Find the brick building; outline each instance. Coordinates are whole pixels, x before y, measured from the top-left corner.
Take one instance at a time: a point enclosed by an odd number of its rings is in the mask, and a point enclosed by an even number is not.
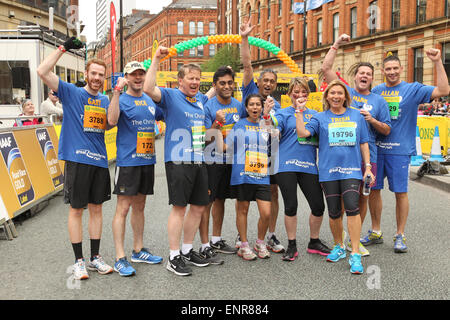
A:
[[[399,57],[405,69],[403,79],[409,81],[418,81],[428,84],[435,84],[435,74],[430,60],[426,58],[425,49],[432,47],[440,48],[448,75],[450,75],[450,0],[380,0],[376,1],[362,0],[334,0],[314,10],[307,11],[307,43],[305,73],[320,73],[321,62],[338,34],[346,33],[352,37],[352,43],[339,49],[335,64],[336,70],[341,72],[346,79],[351,79],[353,69],[358,61],[369,61],[376,67],[374,83],[380,83],[383,79],[379,69],[382,61],[389,51]],[[293,14],[294,0],[218,0],[218,7],[221,8],[229,2],[236,2],[239,9],[234,9],[233,14],[242,20],[251,16],[253,24],[257,25],[251,35],[269,41],[280,47],[291,56],[302,69],[303,51],[303,14]],[[266,51],[252,47],[252,54],[255,70],[269,67],[288,73],[288,68]],[[219,21],[223,22],[225,11],[221,10]],[[227,28],[220,24],[222,31]]]

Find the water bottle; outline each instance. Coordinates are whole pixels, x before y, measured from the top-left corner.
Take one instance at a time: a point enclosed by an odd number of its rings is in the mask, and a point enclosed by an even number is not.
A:
[[[371,188],[370,187],[371,175],[367,175],[365,179],[364,178],[362,194],[365,196],[368,196],[370,193]]]

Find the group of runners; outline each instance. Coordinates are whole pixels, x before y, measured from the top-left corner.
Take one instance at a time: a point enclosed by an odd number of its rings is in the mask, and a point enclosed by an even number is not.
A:
[[[183,276],[192,274],[191,266],[205,267],[211,264],[223,264],[220,254],[236,254],[246,260],[270,258],[270,251],[280,253],[283,260],[294,261],[298,255],[296,240],[298,203],[297,184],[305,196],[310,209],[308,253],[324,255],[327,261],[336,262],[346,257],[346,249],[351,252],[349,259],[350,271],[357,274],[365,272],[360,257],[370,254],[365,246],[384,242],[380,226],[382,207],[381,191],[385,176],[396,197],[397,231],[394,238],[394,252],[407,252],[404,233],[409,207],[407,194],[410,157],[415,153],[415,133],[418,105],[449,94],[449,86],[439,50],[430,48],[426,53],[436,67],[437,87],[401,81],[402,67],[398,58],[390,55],[383,62],[382,69],[386,82],[372,88],[374,69],[370,63],[362,62],[355,68],[354,87],[343,84],[332,70],[338,47],[351,41],[347,35],[341,35],[330,49],[324,60],[322,69],[328,85],[323,95],[323,113],[305,108],[310,91],[307,81],[302,77],[293,78],[287,91],[293,105],[283,109],[271,96],[277,85],[277,74],[272,70],[263,70],[255,84],[251,61],[248,37],[253,29],[249,21],[240,26],[243,72],[242,103],[233,98],[235,82],[233,69],[224,66],[215,71],[212,89],[206,94],[199,93],[201,70],[196,64],[183,65],[178,71],[178,89],[162,88],[155,85],[159,63],[169,52],[168,48],[158,47],[148,72],[140,62],[129,62],[124,69],[124,77],[118,79],[111,101],[100,92],[106,75],[106,66],[103,61],[94,59],[88,62],[85,73],[86,86],[81,88],[61,80],[52,70],[66,50],[81,48],[81,43],[73,37],[44,59],[38,69],[40,78],[59,98],[65,108],[59,145],[59,159],[65,161],[64,201],[69,204],[68,230],[75,257],[73,272],[75,279],[88,279],[87,269],[106,274],[116,271],[123,276],[135,275],[136,271],[126,257],[124,246],[126,220],[130,209],[133,238],[131,261],[153,264],[161,263],[163,258],[152,253],[143,243],[146,197],[153,194],[155,158],[155,127],[158,120],[165,120],[164,162],[171,208],[167,226],[170,251],[166,267],[171,272]],[[113,267],[107,264],[99,253],[102,230],[102,203],[111,199],[111,185],[104,136],[104,131],[117,125],[117,155],[113,194],[117,194],[117,205],[112,225],[116,255]],[[235,245],[228,245],[222,237],[225,199],[235,199],[237,237]],[[256,201],[259,213],[257,237],[252,250],[247,235],[247,217],[251,201]],[[275,236],[275,229],[279,209],[278,188],[282,194],[284,205],[284,219],[288,242],[286,249]],[[85,261],[82,248],[82,215],[85,208],[89,209],[89,228],[91,259]],[[326,200],[334,246],[330,249],[319,238]],[[372,219],[371,229],[361,238],[361,226],[368,208]],[[369,181],[372,191],[368,197],[360,193],[363,179]],[[197,251],[192,247],[198,230],[202,247]],[[343,226],[343,212],[347,215],[348,242]],[[211,240],[209,236],[210,216],[212,221]]]

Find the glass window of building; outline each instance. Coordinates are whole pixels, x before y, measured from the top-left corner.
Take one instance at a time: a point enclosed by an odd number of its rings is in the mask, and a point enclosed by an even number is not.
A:
[[[317,44],[318,46],[322,45],[322,31],[323,33],[322,26],[322,18],[321,18],[317,20]]]
[[[417,0],[416,13],[416,23],[421,23],[426,21],[426,13],[427,1],[425,0]]]
[[[195,35],[195,23],[194,21],[190,21],[189,24],[189,34],[191,35]]]
[[[204,47],[205,46],[201,45],[197,47],[197,55],[199,56],[203,56],[204,54]]]
[[[184,25],[183,21],[178,21],[177,24],[177,32],[180,36],[181,35],[184,33]]]
[[[445,0],[445,15],[448,17],[450,17],[450,0]]]
[[[357,7],[353,7],[355,8],[352,8],[350,13],[351,18],[350,31],[350,37],[353,38],[357,37]]]
[[[20,104],[23,99],[30,99],[30,71],[28,67],[28,61],[10,61],[0,61],[0,105]]]
[[[258,2],[256,6],[257,14],[257,23],[260,23],[260,17],[261,19],[260,10],[260,3]]]
[[[333,15],[333,42],[337,40],[335,39],[338,39],[339,35],[339,13],[337,13]]]
[[[216,26],[215,22],[209,22],[209,34],[213,35],[216,34]]]
[[[267,4],[268,10],[268,19],[270,19],[271,15],[271,10],[270,1],[268,1],[268,6]]]
[[[369,33],[372,34],[376,33],[376,32],[379,27],[379,19],[380,17],[378,13],[379,13],[379,10],[377,1],[373,1],[370,3],[369,10],[369,22],[368,20]]]
[[[400,27],[400,0],[393,0],[392,3],[392,29],[396,29]]]
[[[203,35],[203,24],[204,26],[203,21],[202,23],[201,21],[197,23],[197,34],[199,35]]]
[[[294,28],[291,28],[290,31],[290,38],[289,51],[292,52],[294,51]]]
[[[282,31],[278,32],[278,45],[281,49],[282,45],[282,32],[280,32]]]
[[[189,48],[189,56],[195,56],[195,50],[196,52],[195,48],[191,48],[190,50]]]
[[[278,16],[282,16],[282,0],[278,0]]]
[[[422,82],[423,82],[423,49],[422,47],[420,48],[415,48],[414,51],[414,74],[413,81]]]
[[[210,44],[209,47],[209,55],[211,56],[215,56],[216,50],[215,51],[216,47],[215,44]]]

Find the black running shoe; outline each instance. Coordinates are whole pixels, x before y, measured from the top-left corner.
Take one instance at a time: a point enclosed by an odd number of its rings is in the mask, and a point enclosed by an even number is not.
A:
[[[184,261],[180,254],[173,258],[171,261],[169,257],[166,268],[170,271],[178,275],[183,276],[188,276],[192,274],[192,270],[188,265],[187,267]]]
[[[293,261],[298,257],[298,253],[297,248],[296,246],[288,246],[288,247],[282,258],[282,260],[287,261]]]
[[[197,252],[192,249],[188,252],[190,253],[185,254],[181,253],[182,258],[184,259],[185,263],[197,266],[198,267],[205,267],[209,265],[209,263],[205,257],[201,255]]]
[[[331,249],[329,248],[319,240],[315,242],[311,242],[311,240],[308,244],[307,252],[313,254],[318,254],[324,256],[326,256],[330,254],[331,253]]]
[[[210,242],[211,247],[217,252],[227,254],[233,254],[237,253],[238,249],[230,246],[225,243],[225,240],[221,240],[213,244],[214,243]]]
[[[222,265],[224,262],[224,260],[220,259],[220,258],[215,250],[216,249],[210,248],[212,247],[207,247],[202,251],[200,248],[199,253],[207,262],[212,265]]]

